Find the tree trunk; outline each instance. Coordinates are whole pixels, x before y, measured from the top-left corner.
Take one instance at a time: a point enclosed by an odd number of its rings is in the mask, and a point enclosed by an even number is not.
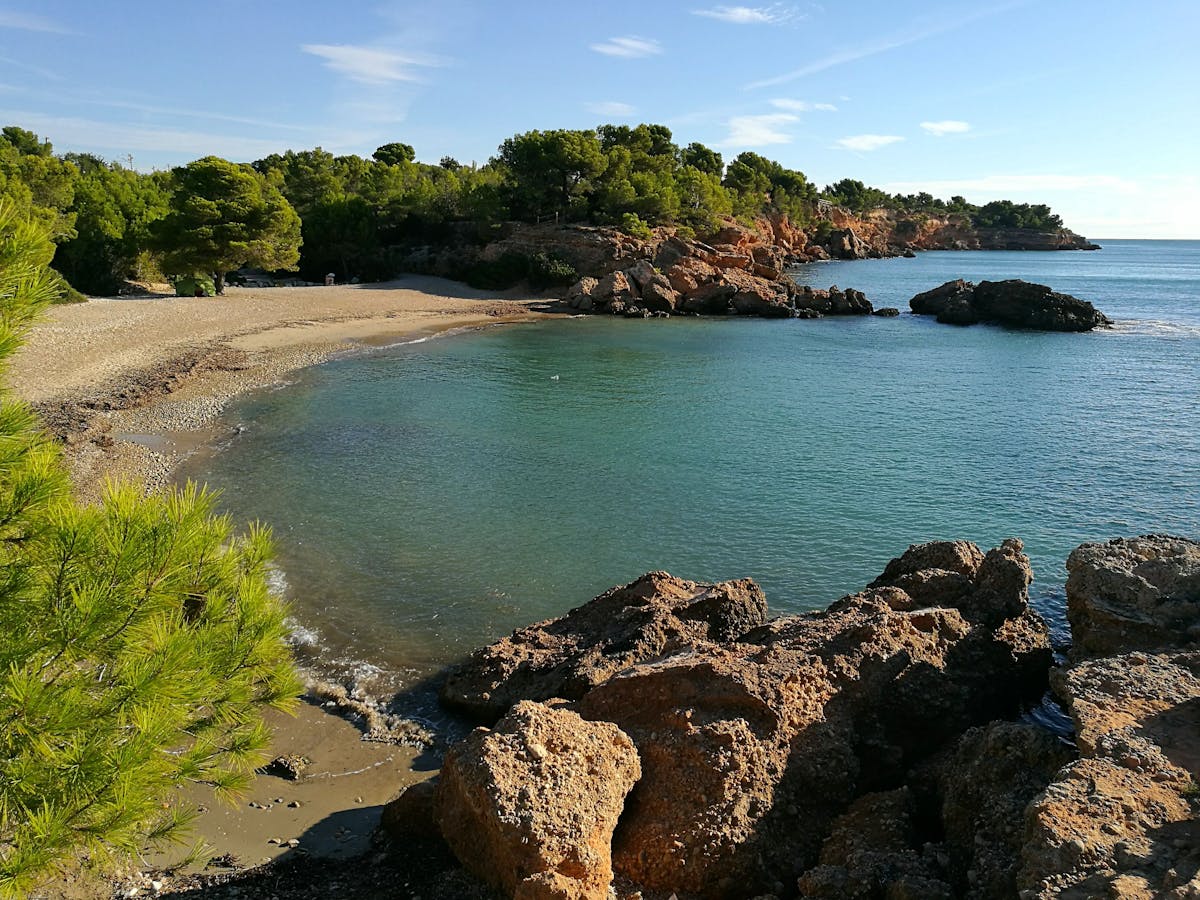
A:
[[[216,295],[224,295],[225,279],[224,272],[217,272],[213,274],[213,280]]]

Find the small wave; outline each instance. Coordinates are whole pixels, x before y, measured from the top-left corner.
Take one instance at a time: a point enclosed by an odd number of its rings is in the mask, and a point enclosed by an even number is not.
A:
[[[1125,320],[1115,322],[1111,328],[1097,333],[1145,335],[1184,338],[1200,338],[1200,325],[1191,325],[1159,320]]]

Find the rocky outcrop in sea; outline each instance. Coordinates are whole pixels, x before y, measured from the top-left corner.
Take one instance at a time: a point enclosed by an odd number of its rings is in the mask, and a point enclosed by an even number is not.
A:
[[[1089,302],[1053,290],[1047,286],[1015,279],[1000,281],[982,281],[978,285],[958,278],[915,296],[909,302],[914,315],[934,315],[939,323],[965,326],[981,323],[990,323],[1029,329],[1068,332],[1081,332],[1111,325],[1112,321]]]
[[[975,897],[1192,897],[1200,887],[1200,544],[1180,538],[1151,536],[1083,545],[1070,556],[1067,594],[1075,644],[1065,665],[1054,666],[1046,624],[1028,602],[1032,572],[1020,542],[1013,539],[986,553],[967,541],[912,546],[867,587],[820,612],[767,619],[763,594],[750,580],[701,585],[652,572],[557,619],[533,625],[473,654],[447,681],[442,699],[489,721],[449,752],[421,827],[440,829],[465,867],[510,895],[524,898]],[[1044,696],[1048,684],[1074,725],[1073,742],[1020,715]]]

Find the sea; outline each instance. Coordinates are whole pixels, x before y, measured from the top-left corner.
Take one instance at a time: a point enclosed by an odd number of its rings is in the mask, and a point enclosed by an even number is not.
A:
[[[774,615],[817,609],[862,587],[911,544],[937,539],[970,539],[986,549],[1011,536],[1022,539],[1036,571],[1032,599],[1065,644],[1065,560],[1079,543],[1162,531],[1200,539],[1200,241],[1109,241],[1095,252],[926,252],[915,258],[809,264],[791,273],[801,285],[857,287],[877,306],[900,307],[901,316],[803,320],[571,317],[462,332],[357,353],[302,372],[284,387],[244,397],[226,411],[229,441],[188,461],[179,474],[219,489],[221,506],[239,520],[269,523],[277,543],[278,586],[291,604],[298,649],[315,665],[358,686],[392,691],[423,708],[442,668],[520,626],[563,614],[605,590],[652,569],[703,582],[750,576],[763,587]],[[1023,278],[1090,301],[1116,321],[1113,328],[1082,334],[1039,333],[993,326],[953,327],[907,313],[911,296],[960,276],[969,280]]]

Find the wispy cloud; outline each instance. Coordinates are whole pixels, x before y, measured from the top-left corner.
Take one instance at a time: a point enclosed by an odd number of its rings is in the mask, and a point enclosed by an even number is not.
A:
[[[8,65],[21,70],[26,71],[48,80],[57,81],[62,81],[63,77],[54,71],[37,66],[32,65],[10,58],[0,56],[0,64]]]
[[[715,19],[726,23],[742,25],[761,24],[777,24],[803,17],[795,6],[780,4],[775,4],[768,6],[759,7],[737,6],[717,6],[707,9],[695,9],[690,11],[695,15]]]
[[[888,36],[871,41],[864,41],[815,60],[789,72],[745,85],[748,90],[779,85],[841,65],[852,62],[955,30],[980,19],[992,16],[1029,3],[1032,0],[1014,0],[997,6],[986,8],[955,18],[944,19],[924,26],[913,26]]]
[[[863,134],[841,138],[835,142],[838,147],[852,151],[865,152],[873,151],[904,140],[903,136],[891,135]]]
[[[45,17],[34,14],[0,10],[0,28],[4,28],[58,34],[74,34],[77,33]]]
[[[836,111],[837,107],[833,104],[827,103],[813,103],[808,101],[783,98],[777,98],[769,101],[772,106],[793,112],[827,111],[829,112]]]
[[[799,117],[789,113],[776,113],[759,115],[737,116],[728,119],[729,135],[717,145],[724,147],[757,147],[790,143],[793,137],[781,128],[787,125],[799,121]]]
[[[969,132],[971,128],[970,124],[964,121],[954,120],[943,120],[939,121],[926,121],[920,123],[920,127],[928,133],[938,137],[944,136],[950,134],[960,134]]]
[[[373,85],[382,85],[397,82],[418,82],[422,80],[419,69],[444,65],[444,61],[432,56],[407,53],[360,45],[305,44],[300,47],[305,52],[322,58],[326,67],[356,82]]]
[[[603,42],[591,44],[589,49],[607,55],[628,58],[647,57],[663,53],[663,48],[657,40],[632,36],[615,37]]]
[[[1099,190],[1134,196],[1142,189],[1138,183],[1118,176],[1101,174],[1081,175],[1046,174],[1028,174],[1006,175],[1001,174],[958,179],[950,179],[913,182],[896,182],[885,186],[886,190],[902,193],[924,191],[944,195],[975,193],[990,196],[1008,196],[1016,194],[1039,194],[1070,191]]]
[[[597,115],[617,117],[627,117],[634,114],[635,108],[629,104],[617,101],[601,101],[599,102],[586,103],[585,107],[588,111]]]
[[[74,117],[56,117],[26,110],[2,109],[0,115],[5,121],[17,123],[40,134],[51,136],[60,149],[74,149],[89,152],[114,151],[122,154],[136,151],[175,154],[191,159],[207,154],[214,154],[235,160],[251,160],[288,149],[288,141],[241,137],[232,135],[147,126]]]

